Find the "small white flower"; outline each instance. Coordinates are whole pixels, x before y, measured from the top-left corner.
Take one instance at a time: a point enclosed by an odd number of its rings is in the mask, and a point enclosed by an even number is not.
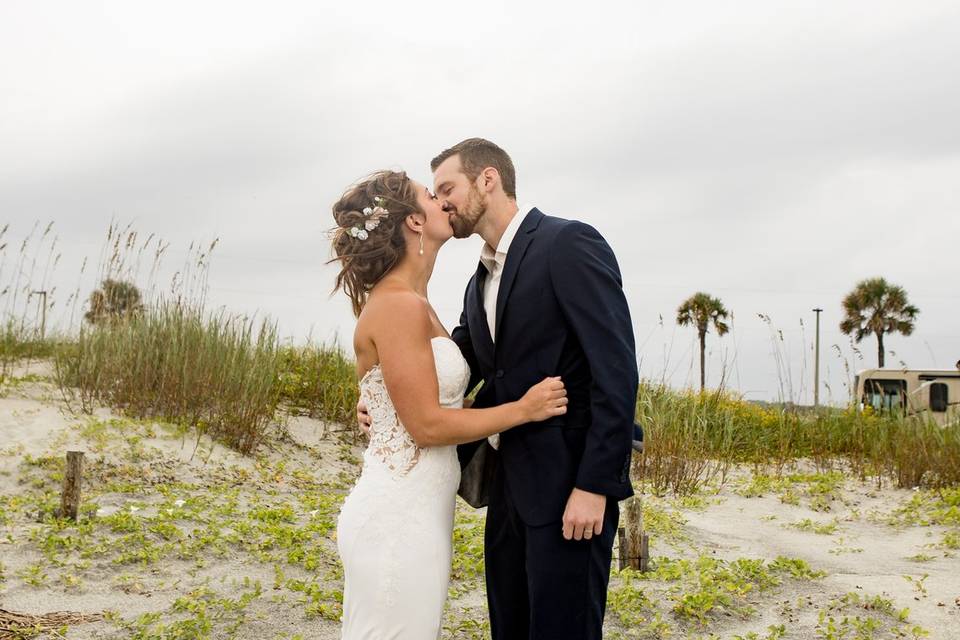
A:
[[[137,511],[141,510],[141,508],[137,506],[133,505],[130,505],[129,509],[131,513],[137,512]]]
[[[385,204],[385,199],[379,196],[374,198],[374,207],[363,207],[362,214],[366,219],[360,224],[350,227],[344,227],[347,234],[362,241],[366,240],[369,236],[369,232],[375,230],[379,225],[381,220],[389,216],[389,211],[382,206]]]
[[[308,515],[311,517],[315,517],[319,510],[311,510]]]
[[[174,502],[174,506],[178,508],[183,506],[185,504],[185,500],[181,499],[179,499]]]

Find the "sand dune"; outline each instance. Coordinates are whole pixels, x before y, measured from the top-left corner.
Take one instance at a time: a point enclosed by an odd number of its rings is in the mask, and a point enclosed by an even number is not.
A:
[[[4,387],[0,399],[0,609],[36,614],[58,611],[107,614],[106,620],[69,626],[66,638],[337,638],[342,577],[336,558],[334,524],[338,507],[359,470],[361,444],[346,431],[303,417],[284,417],[255,457],[245,457],[216,443],[153,421],[129,420],[102,408],[92,416],[71,413],[51,380],[31,378]],[[865,484],[853,478],[822,473],[800,465],[770,486],[759,486],[752,471],[740,468],[721,485],[690,499],[643,497],[655,571],[642,577],[630,573],[613,576],[606,624],[609,638],[695,637],[825,638],[830,628],[841,629],[833,637],[856,637],[853,628],[874,628],[867,637],[892,637],[895,629],[911,638],[917,624],[933,638],[955,638],[960,618],[960,562],[952,545],[957,526],[894,523],[896,511],[911,502],[915,492]],[[444,638],[488,638],[480,558],[483,513],[459,504],[454,575]],[[84,503],[80,524],[63,524],[51,518],[58,499],[62,455],[69,449],[85,450]],[[34,363],[14,373],[50,376],[49,365]]]

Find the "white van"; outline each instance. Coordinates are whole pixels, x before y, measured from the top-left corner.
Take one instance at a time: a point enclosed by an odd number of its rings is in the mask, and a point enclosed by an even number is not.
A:
[[[855,392],[858,406],[861,410],[868,406],[879,412],[892,412],[926,417],[941,425],[960,424],[960,370],[932,370],[886,369],[867,369],[859,371],[855,379]]]

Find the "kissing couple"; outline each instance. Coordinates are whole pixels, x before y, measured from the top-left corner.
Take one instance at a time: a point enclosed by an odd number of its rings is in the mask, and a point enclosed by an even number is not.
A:
[[[455,499],[458,492],[472,507],[487,507],[484,542],[486,584],[492,640],[589,640],[601,638],[613,543],[619,516],[618,502],[633,494],[629,473],[638,378],[633,329],[616,258],[606,240],[588,224],[546,215],[533,206],[517,205],[515,168],[506,151],[486,140],[472,137],[444,151],[432,160],[433,191],[400,172],[380,171],[348,189],[332,210],[337,225],[332,246],[341,268],[335,284],[350,298],[357,320],[353,343],[360,386],[359,420],[369,436],[360,477],[343,504],[338,521],[337,542],[344,569],[343,638],[347,640],[431,640],[439,637],[450,576]],[[460,323],[448,334],[426,294],[439,249],[452,237],[467,238],[476,233],[484,239],[479,265],[467,284]]]

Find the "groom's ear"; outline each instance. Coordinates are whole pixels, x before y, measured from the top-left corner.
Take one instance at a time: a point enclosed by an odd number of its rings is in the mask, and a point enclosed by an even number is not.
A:
[[[493,167],[486,167],[478,176],[477,183],[478,181],[478,189],[488,192],[492,192],[500,182],[500,175],[498,170]]]

